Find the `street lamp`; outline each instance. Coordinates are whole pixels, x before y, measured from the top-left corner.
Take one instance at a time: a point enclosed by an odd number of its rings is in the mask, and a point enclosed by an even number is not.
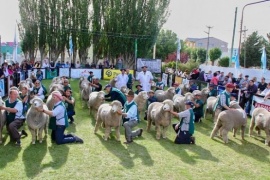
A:
[[[242,33],[243,29],[242,31],[243,19],[243,15],[245,7],[251,5],[257,4],[270,1],[270,0],[262,0],[264,1],[259,1],[251,3],[246,4],[242,9],[242,12],[240,26],[240,35],[239,42],[238,55],[238,59],[240,62],[240,57],[241,45],[241,41]],[[246,67],[246,63],[244,59],[244,67]]]

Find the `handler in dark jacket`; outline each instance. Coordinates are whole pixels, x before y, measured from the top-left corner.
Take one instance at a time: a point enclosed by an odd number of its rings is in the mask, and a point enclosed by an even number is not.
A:
[[[108,84],[107,84],[104,89],[107,94],[105,96],[105,100],[108,101],[112,101],[117,100],[121,102],[122,106],[124,106],[124,105],[127,100],[126,101],[126,96],[119,90],[116,88],[110,86],[112,85]]]
[[[250,79],[249,84],[246,91],[244,91],[241,103],[240,102],[240,106],[244,109],[245,106],[245,111],[249,117],[250,115],[251,105],[254,93],[255,94],[256,94],[258,89],[256,85],[255,85],[253,80],[251,80]],[[246,103],[246,107],[245,105]]]

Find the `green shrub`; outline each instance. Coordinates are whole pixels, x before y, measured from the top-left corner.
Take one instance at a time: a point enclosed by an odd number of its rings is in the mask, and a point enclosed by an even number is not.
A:
[[[230,61],[229,57],[225,57],[221,58],[218,62],[219,66],[224,67],[229,67],[229,61]]]
[[[186,71],[190,72],[192,71],[192,69],[200,67],[199,66],[199,62],[195,62],[194,60],[190,60],[186,63],[179,63],[177,64],[177,68],[181,70],[182,71],[188,70]],[[171,62],[169,63],[168,63],[162,66],[162,72],[165,72],[165,68],[167,67],[170,68],[174,68],[175,70],[176,64],[175,62]]]

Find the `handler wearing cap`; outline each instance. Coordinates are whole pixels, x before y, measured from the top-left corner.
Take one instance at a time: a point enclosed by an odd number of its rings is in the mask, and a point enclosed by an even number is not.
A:
[[[125,129],[125,136],[126,140],[125,144],[129,144],[133,142],[133,138],[137,136],[141,137],[140,136],[142,135],[143,129],[138,129],[134,131],[132,131],[132,128],[138,125],[139,117],[138,109],[137,105],[134,101],[134,92],[130,90],[127,94],[127,101],[126,103],[125,101],[123,113],[122,111],[117,112],[123,116],[123,125]]]
[[[83,140],[76,136],[69,134],[65,135],[64,132],[66,128],[67,126],[68,128],[68,118],[67,111],[63,102],[63,97],[59,91],[54,91],[53,90],[52,95],[54,102],[54,106],[52,111],[46,110],[41,107],[36,109],[40,112],[42,112],[50,116],[49,127],[52,131],[51,137],[53,141],[55,140],[58,145],[68,143],[78,142],[79,143],[83,143]]]
[[[185,111],[178,113],[171,110],[170,112],[175,116],[179,117],[180,121],[178,124],[172,124],[173,128],[177,134],[174,143],[179,144],[195,144],[195,137],[192,136],[194,132],[195,128],[194,123],[195,116],[194,118],[193,106],[194,106],[193,102],[189,101],[188,101],[186,102],[185,103]]]
[[[230,101],[230,96],[231,96],[230,94],[233,90],[234,89],[234,85],[232,83],[228,83],[227,85],[226,83],[225,89],[219,96],[215,105],[214,108],[215,113],[214,122],[215,123],[217,119],[220,112],[224,110],[229,110],[230,108],[229,109]]]
[[[108,84],[107,84],[104,89],[107,94],[105,96],[105,100],[108,101],[112,101],[117,100],[121,102],[121,103],[123,107],[126,101],[126,96],[118,89],[110,86],[112,85]]]
[[[94,75],[92,71],[89,71],[89,75],[87,79],[91,84],[93,81],[93,79],[92,79]]]
[[[151,89],[151,85],[153,78],[153,76],[151,72],[149,71],[147,71],[147,66],[142,66],[142,68],[141,66],[142,70],[138,75],[138,79],[136,80],[139,80],[140,84],[143,88],[143,90],[149,92]]]
[[[125,75],[126,69],[122,68],[121,70],[120,68],[121,74],[117,75],[116,80],[117,78],[117,84],[116,82],[117,88],[118,89],[119,89],[120,91],[121,87],[126,86],[128,82],[128,77],[126,73]]]

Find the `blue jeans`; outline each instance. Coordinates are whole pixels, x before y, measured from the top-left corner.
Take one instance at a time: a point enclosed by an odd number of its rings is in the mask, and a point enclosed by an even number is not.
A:
[[[59,144],[72,143],[76,141],[76,140],[73,135],[69,134],[65,135],[64,132],[66,127],[63,125],[64,126],[60,125],[57,125],[56,128],[55,132],[55,136],[56,144],[61,145]]]

